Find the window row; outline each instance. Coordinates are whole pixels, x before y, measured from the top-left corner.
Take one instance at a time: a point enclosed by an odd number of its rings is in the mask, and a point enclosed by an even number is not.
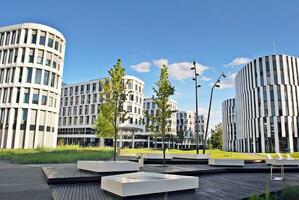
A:
[[[63,47],[64,41],[58,37],[53,34],[48,32],[35,29],[23,29],[23,40],[21,41],[25,44],[37,44],[51,48],[52,48],[61,53]],[[20,42],[21,35],[22,31],[22,29],[17,29],[19,30],[14,30],[0,33],[0,47],[3,46],[19,44]]]
[[[18,62],[25,63],[25,60],[26,56],[27,54],[27,58],[26,63],[30,63],[44,65],[51,67],[55,69],[60,70],[61,64],[61,58],[58,56],[50,52],[38,49],[28,48],[10,48],[12,49],[8,49],[0,51],[0,63],[3,64],[7,64],[16,63]]]
[[[133,80],[132,80],[127,80],[129,81],[127,85],[127,89],[138,91],[139,93],[143,93],[143,86],[137,83],[136,81],[135,84]]]
[[[87,94],[91,92],[93,93],[102,91],[102,88],[101,83],[93,83],[89,84],[83,85],[71,87],[66,87],[62,89],[62,96],[71,96],[81,94]]]
[[[67,97],[61,98],[61,106],[69,106],[83,104],[98,103],[102,102],[99,94],[96,93],[91,95],[91,94],[72,97]]]
[[[237,82],[242,84],[236,86],[241,94],[247,91],[256,87],[268,85],[288,84],[293,85],[299,85],[299,66],[297,62],[297,58],[294,57],[281,55],[277,56],[273,55],[274,56],[267,56],[263,58],[256,59],[245,66],[238,74],[236,78]]]
[[[82,116],[76,117],[78,116],[70,117],[60,117],[59,120],[59,126],[72,125],[90,125],[95,124],[96,120],[96,115],[91,115],[93,116]]]
[[[90,105],[80,106],[68,107],[64,107],[60,108],[60,116],[65,116],[80,115],[97,114],[97,110],[98,106],[97,104],[94,104]],[[84,107],[84,111],[83,109]]]
[[[57,99],[55,94],[51,92],[50,93],[47,91],[29,88],[25,88],[21,89],[21,87],[14,87],[16,88],[10,87],[6,87],[8,88],[0,88],[0,97],[1,103],[23,103],[28,104],[30,103],[38,105],[42,105],[55,108],[57,107]],[[21,93],[23,93],[22,98],[21,100]]]
[[[16,67],[12,67],[14,68],[8,68],[0,69],[0,83],[13,83],[17,82],[22,83],[31,83],[43,85],[52,87],[57,89],[58,88],[59,80],[59,75],[53,72],[47,71],[49,70],[44,70],[36,68],[26,67],[18,67],[18,73],[16,73]]]

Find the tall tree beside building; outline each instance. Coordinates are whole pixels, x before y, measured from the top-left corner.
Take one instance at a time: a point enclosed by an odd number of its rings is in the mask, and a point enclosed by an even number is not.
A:
[[[218,125],[217,123],[213,129],[211,129],[211,136],[209,140],[210,144],[211,144],[212,148],[222,149],[223,147],[223,143],[222,134],[223,132],[222,123],[218,123]]]
[[[170,125],[170,124],[169,120],[168,120],[175,111],[171,109],[171,108],[168,102],[169,102],[169,98],[174,94],[175,89],[174,87],[169,80],[168,75],[168,70],[166,66],[167,65],[163,65],[161,69],[160,78],[155,84],[154,90],[154,94],[153,99],[157,107],[156,115],[154,116],[150,116],[148,119],[157,127],[152,127],[162,138],[163,160],[163,165],[164,167],[166,163],[165,160],[165,136]]]
[[[116,64],[108,71],[109,77],[102,82],[102,91],[100,95],[103,101],[103,102],[99,107],[99,113],[95,125],[95,129],[97,136],[105,138],[114,138],[114,145],[113,143],[114,149],[113,159],[115,162],[116,158],[117,136],[119,130],[119,126],[120,122],[126,120],[126,116],[127,112],[123,108],[124,103],[126,100],[126,94],[125,90],[127,83],[124,82],[125,70],[122,64],[120,59],[118,59]]]

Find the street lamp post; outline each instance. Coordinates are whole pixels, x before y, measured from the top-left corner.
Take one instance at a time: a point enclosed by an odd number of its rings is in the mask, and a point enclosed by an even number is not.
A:
[[[193,64],[193,68],[192,66],[191,70],[194,70],[194,77],[193,79],[195,83],[195,93],[196,109],[196,122],[195,120],[196,126],[196,153],[199,154],[199,134],[198,117],[198,88],[201,87],[201,86],[197,84],[197,78],[199,75],[197,72],[196,67],[196,63],[194,60]]]
[[[210,114],[212,101],[213,93],[215,87],[220,87],[219,82],[220,84],[220,80],[223,76],[224,79],[226,77],[223,72],[222,72],[218,79],[217,80],[214,84],[211,90],[209,104],[208,114],[207,118],[207,122],[205,132],[204,138],[203,149],[203,154],[205,154],[206,148],[206,143],[208,132],[209,124]]]

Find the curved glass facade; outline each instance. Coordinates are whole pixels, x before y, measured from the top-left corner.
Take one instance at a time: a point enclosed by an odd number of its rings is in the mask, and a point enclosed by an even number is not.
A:
[[[297,57],[285,55],[272,55],[257,58],[250,62],[238,72],[235,80],[236,90],[237,141],[237,147],[238,151],[247,152],[288,152],[299,151],[298,141],[299,123],[298,115],[299,105],[299,61]]]
[[[0,28],[0,148],[23,148],[52,147],[56,146],[58,122],[59,103],[64,60],[65,40],[62,34],[53,28],[41,24],[25,23],[16,25]]]

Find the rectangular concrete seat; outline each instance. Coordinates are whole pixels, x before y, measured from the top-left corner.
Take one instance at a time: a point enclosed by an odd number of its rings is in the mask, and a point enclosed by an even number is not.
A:
[[[125,161],[78,161],[77,164],[77,168],[81,170],[83,170],[95,172],[99,173],[114,172],[130,172],[139,171],[139,165],[137,162]]]
[[[206,154],[172,154],[173,158],[188,159],[203,160],[209,159],[210,157],[210,155]]]
[[[286,166],[298,166],[299,164],[299,160],[297,159],[266,159],[266,164],[270,165],[279,166],[285,165]]]
[[[123,174],[119,175],[107,176],[101,178],[101,189],[122,197],[126,197],[133,196],[159,193],[186,190],[190,190],[198,188],[198,177],[186,176],[177,175],[163,174],[147,172],[138,172],[136,173],[131,173]]]
[[[216,166],[244,166],[244,160],[230,159],[211,159],[210,157],[209,161],[209,165]]]
[[[146,154],[140,154],[142,155],[144,159],[163,159],[163,154],[148,153]],[[165,159],[170,160],[173,158],[172,155],[168,154],[165,154]]]

